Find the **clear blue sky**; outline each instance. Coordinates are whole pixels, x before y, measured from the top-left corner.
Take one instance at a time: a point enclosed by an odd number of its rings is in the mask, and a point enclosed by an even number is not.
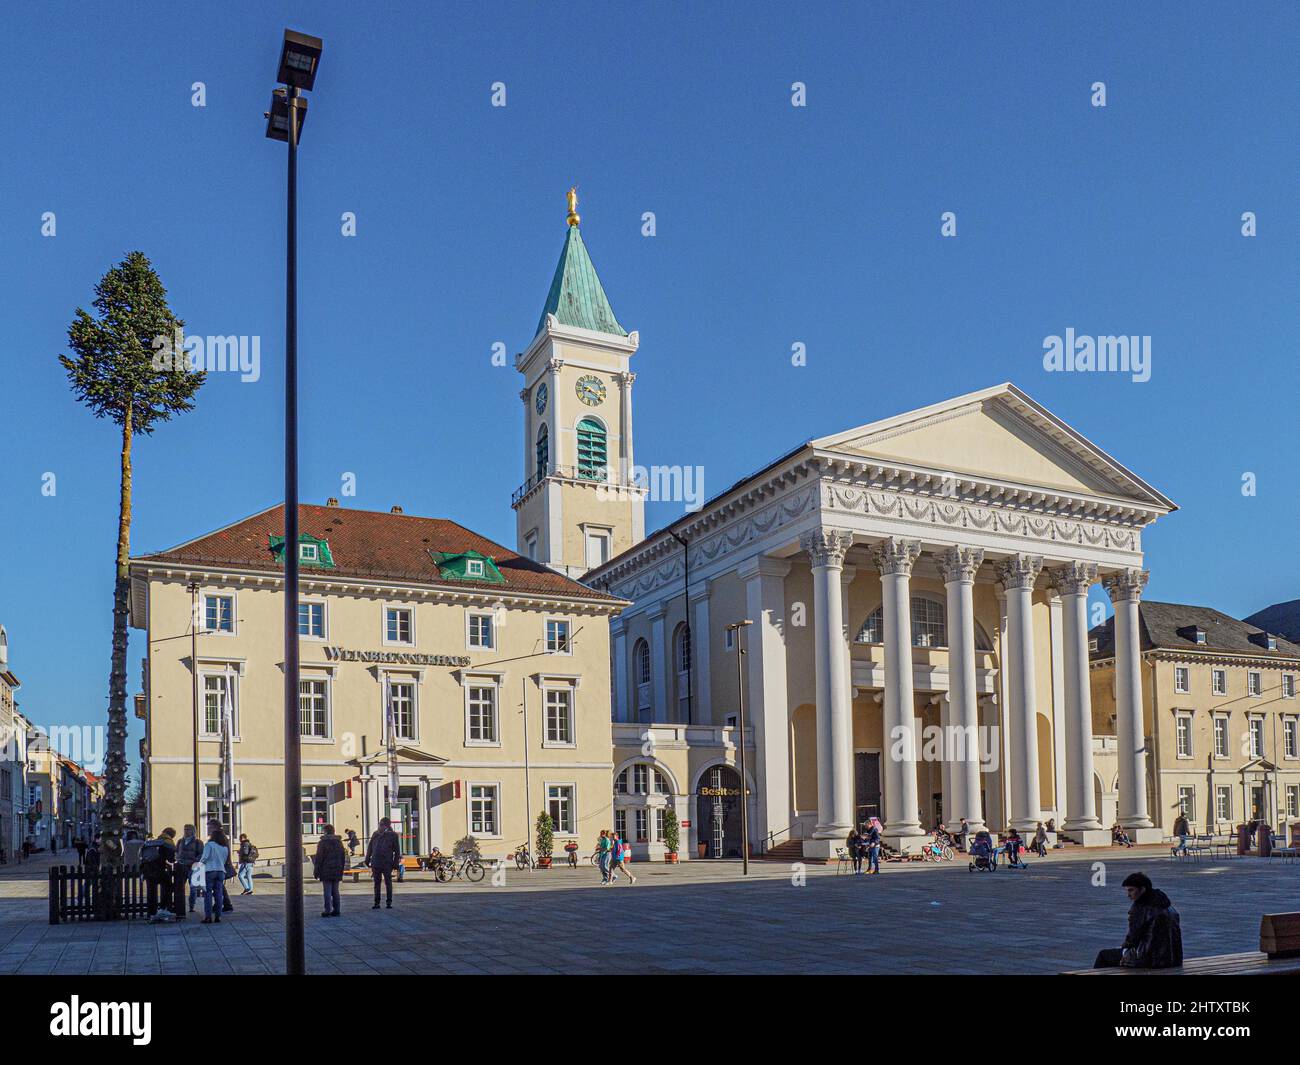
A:
[[[209,14],[156,3],[111,11],[58,3],[9,12],[0,93],[0,268],[4,430],[0,480],[0,620],[8,627],[23,707],[42,723],[100,722],[106,700],[117,488],[115,431],[73,402],[58,360],[70,318],[102,273],[133,248],[151,256],[191,334],[261,335],[262,381],[209,380],[194,411],[136,444],[134,552],[166,548],[280,499],[284,148],[262,137],[282,28],[321,35],[326,46],[301,153],[302,498],[337,496],[344,471],[358,475],[356,506],[452,517],[513,547],[511,492],[523,478],[518,374],[489,363],[495,341],[516,353],[529,342],[564,236],[564,190],[579,183],[584,236],[622,324],[641,333],[635,421],[640,462],[702,464],[711,493],[802,440],[1010,379],[1170,496],[1183,508],[1146,535],[1152,598],[1209,604],[1239,616],[1300,593],[1296,562],[1297,210],[1297,8],[1292,4],[1093,3],[1077,9],[960,3],[884,6],[637,4],[231,4]],[[1065,331],[1153,336],[1152,380],[1044,373],[1042,338]],[[131,687],[137,689],[144,634],[132,632]],[[958,214],[957,239],[939,237],[941,212]],[[1259,236],[1241,237],[1241,212],[1257,212]],[[340,236],[342,212],[357,212],[358,237]],[[1108,107],[1090,106],[1092,82],[1106,82]],[[790,106],[793,81],[807,83],[807,108]],[[642,212],[657,213],[658,236],[640,236]],[[489,106],[494,81],[507,84],[507,107]],[[792,343],[807,344],[808,366],[790,366]],[[191,106],[193,82],[206,83],[207,107]],[[40,235],[45,211],[56,212],[57,237]],[[1258,495],[1242,497],[1243,472],[1258,476]],[[57,496],[41,495],[44,473],[57,474]],[[652,528],[681,509],[652,506]]]

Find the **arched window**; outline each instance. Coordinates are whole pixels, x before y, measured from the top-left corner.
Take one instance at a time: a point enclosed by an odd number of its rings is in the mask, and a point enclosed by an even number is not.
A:
[[[648,643],[642,639],[637,641],[634,654],[637,684],[649,684],[651,678],[650,657]]]
[[[943,603],[937,599],[926,596],[917,595],[910,598],[911,628],[912,646],[932,648],[947,646],[946,623],[946,611]],[[856,635],[855,643],[884,643],[883,607],[877,607],[866,619]]]
[[[690,628],[684,622],[676,630],[674,636],[674,661],[676,668],[677,722],[690,722],[690,708],[691,655],[692,654]]]
[[[536,438],[536,479],[540,480],[546,476],[549,465],[549,434],[547,425],[543,423],[539,428]]]
[[[606,476],[607,456],[607,441],[605,427],[594,418],[587,417],[580,420],[577,426],[578,477],[596,480],[604,480]]]
[[[671,794],[666,778],[659,769],[647,763],[636,763],[622,771],[615,779],[615,793],[622,794],[645,795],[649,794],[664,795]]]

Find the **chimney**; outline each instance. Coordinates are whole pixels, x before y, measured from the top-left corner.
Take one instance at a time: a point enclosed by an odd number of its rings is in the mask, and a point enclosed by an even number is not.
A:
[[[328,497],[326,504],[327,507],[332,507],[336,508],[339,506],[339,502],[337,498],[333,497]]]
[[[390,509],[390,513],[393,514],[399,515],[403,514],[403,507],[399,505],[395,505]]]

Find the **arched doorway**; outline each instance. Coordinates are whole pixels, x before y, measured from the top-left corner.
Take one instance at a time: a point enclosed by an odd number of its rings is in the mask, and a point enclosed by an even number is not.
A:
[[[741,857],[742,827],[741,819],[742,797],[739,774],[733,767],[715,764],[702,774],[697,785],[696,806],[697,839],[703,846],[702,858],[737,858]]]

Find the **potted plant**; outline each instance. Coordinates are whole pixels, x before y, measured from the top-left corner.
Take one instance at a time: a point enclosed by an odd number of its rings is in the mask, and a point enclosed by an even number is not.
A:
[[[548,812],[543,811],[537,818],[536,823],[537,865],[540,868],[549,868],[552,863],[552,856],[554,841],[553,829],[554,824]]]
[[[665,861],[669,863],[678,863],[678,849],[680,841],[679,821],[674,811],[670,808],[665,810],[663,831],[666,850]]]

